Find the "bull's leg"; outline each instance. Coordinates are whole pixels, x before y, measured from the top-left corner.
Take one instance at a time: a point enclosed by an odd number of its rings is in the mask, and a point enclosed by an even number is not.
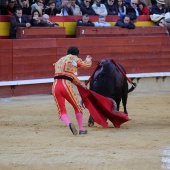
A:
[[[90,116],[89,115],[88,126],[90,127],[94,126],[94,119]]]
[[[126,107],[127,103],[128,93],[128,84],[126,80],[124,80],[124,82],[122,90],[122,102],[124,109],[124,113],[128,114]]]
[[[120,106],[121,98],[117,98],[115,99],[114,99],[117,105],[117,111],[119,111]]]
[[[126,107],[127,101],[127,97],[128,97],[127,93],[125,94],[123,94],[122,97],[122,102],[124,109],[124,113],[128,114]]]

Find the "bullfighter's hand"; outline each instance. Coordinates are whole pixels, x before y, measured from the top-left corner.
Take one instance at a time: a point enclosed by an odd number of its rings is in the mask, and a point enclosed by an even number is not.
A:
[[[89,55],[87,55],[86,59],[87,61],[91,61],[92,59],[93,58]]]
[[[26,27],[30,27],[32,25],[30,23],[26,23]]]

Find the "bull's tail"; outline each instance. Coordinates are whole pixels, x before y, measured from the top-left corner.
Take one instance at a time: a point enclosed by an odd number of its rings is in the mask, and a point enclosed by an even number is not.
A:
[[[132,82],[132,86],[128,91],[129,94],[131,92],[136,88],[137,84],[133,82]]]

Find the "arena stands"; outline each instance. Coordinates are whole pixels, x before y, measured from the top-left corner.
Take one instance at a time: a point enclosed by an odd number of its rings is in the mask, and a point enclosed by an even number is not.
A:
[[[36,94],[45,93],[43,94],[51,93],[51,87],[53,79],[54,71],[53,63],[57,61],[61,56],[65,55],[68,47],[74,45],[79,47],[80,51],[80,56],[83,60],[89,53],[94,59],[93,64],[91,68],[87,70],[79,70],[79,78],[85,81],[93,72],[98,62],[104,58],[114,58],[115,61],[122,64],[125,68],[129,77],[138,79],[149,76],[152,77],[166,77],[170,76],[170,65],[169,67],[170,59],[170,44],[169,37],[161,34],[144,36],[139,32],[140,36],[133,35],[129,36],[101,37],[84,37],[82,38],[76,37],[76,21],[78,17],[74,16],[62,17],[52,17],[51,20],[58,23],[61,27],[65,27],[66,31],[66,37],[55,38],[57,37],[49,38],[35,38],[34,40],[30,39],[16,39],[14,40],[8,39],[8,34],[6,30],[9,30],[9,16],[0,16],[0,25],[2,29],[0,29],[0,97],[15,96],[19,95]],[[140,16],[136,24],[144,30],[152,28],[153,24],[150,20],[148,16]],[[111,23],[112,27],[117,20],[117,16],[113,17],[108,17],[107,21]],[[92,22],[99,17],[92,17]],[[162,31],[163,29],[157,27],[157,29]]]

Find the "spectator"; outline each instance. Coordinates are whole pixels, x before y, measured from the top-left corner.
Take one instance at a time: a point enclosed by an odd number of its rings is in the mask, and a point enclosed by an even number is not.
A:
[[[45,14],[42,16],[41,26],[55,27],[58,27],[59,25],[59,24],[52,22],[49,20],[49,15]]]
[[[151,0],[152,5],[156,4],[156,0]]]
[[[138,16],[142,14],[139,8],[138,7],[138,0],[131,0],[131,2],[130,7],[127,7],[127,13],[126,11],[127,15],[129,15],[131,19],[135,20],[137,17]]]
[[[48,6],[49,1],[52,1],[50,0],[44,0],[44,7],[45,9],[49,7]],[[56,2],[59,0],[54,0]]]
[[[60,11],[59,14],[55,14],[61,16],[66,16],[73,15],[73,12],[71,6],[71,1],[69,0],[61,0],[61,2],[57,4],[57,10]]]
[[[29,28],[31,25],[28,20],[27,17],[23,16],[22,13],[22,8],[18,7],[18,9],[17,7],[15,13],[11,16],[10,21],[10,31],[9,35],[11,39],[15,39],[16,37],[16,31],[17,27],[25,27]]]
[[[170,12],[170,6],[166,7],[166,13],[169,12]]]
[[[0,15],[8,15],[7,4],[8,4],[8,0],[2,0],[0,4]]]
[[[34,0],[29,0],[29,5],[31,8],[32,4],[36,3],[34,1]]]
[[[16,6],[21,6],[22,7],[23,6],[22,2],[24,1],[22,0],[16,0],[18,1],[18,5]],[[31,6],[29,4],[29,0],[25,0],[27,1],[27,6]]]
[[[56,1],[52,0],[50,0],[48,4],[48,8],[45,9],[45,14],[48,14],[50,16],[56,16],[56,14],[62,12],[59,10],[57,10],[56,5]]]
[[[126,7],[123,3],[123,0],[118,0],[117,8],[118,10],[118,14],[119,16],[126,15]]]
[[[31,7],[29,5],[29,1],[27,0],[23,0],[19,1],[21,8],[22,6],[23,16],[24,14],[27,15],[31,15]]]
[[[80,7],[83,3],[83,1],[81,0],[76,0],[76,4]]]
[[[39,24],[41,21],[41,17],[42,17],[39,11],[40,10],[35,9],[32,14],[32,17],[30,22],[32,26],[41,26]]]
[[[131,4],[131,0],[124,0],[124,6],[125,4],[126,8],[131,7],[130,2]]]
[[[31,21],[30,21],[32,26],[43,27],[58,27],[59,25],[50,21],[49,18],[50,18],[49,15],[45,14],[42,16],[41,15],[38,10],[35,9],[33,12]]]
[[[91,0],[83,0],[82,4],[80,6],[80,10],[82,11],[82,15],[86,14],[91,15],[95,15],[95,13],[93,9],[91,4]]]
[[[82,14],[82,13],[79,6],[76,4],[76,0],[71,0],[71,6],[73,13],[73,15],[77,16],[81,16]]]
[[[108,24],[106,21],[106,17],[104,16],[99,16],[98,21],[94,23],[94,26],[97,27],[110,27],[111,26],[109,22]]]
[[[165,18],[161,19],[159,22],[159,26],[163,27],[167,26],[167,24],[165,20]]]
[[[165,14],[165,19],[167,27],[167,31],[166,32],[169,37],[170,35],[170,17],[167,17],[167,19]]]
[[[15,9],[17,8],[17,5],[15,0],[8,0],[7,11],[8,9],[8,15],[11,15],[15,13]]]
[[[143,2],[149,10],[150,13],[152,6],[151,0],[141,0],[138,2]]]
[[[59,25],[59,24],[52,22],[48,19],[50,19],[49,15],[45,14],[41,17],[41,16],[38,10],[34,10],[36,11],[33,11],[32,18],[30,22],[31,22],[32,26],[41,26],[54,27],[58,27]]]
[[[39,10],[40,14],[42,15],[44,8],[44,1],[42,0],[36,0],[36,3],[32,4],[31,7],[31,15],[35,9]]]
[[[149,15],[149,10],[147,6],[146,8],[146,6],[143,2],[139,2],[138,6],[139,5],[140,12],[141,10],[142,15]]]
[[[165,0],[165,6],[166,8],[170,7],[170,0]]]
[[[157,3],[153,5],[151,10],[151,14],[155,14],[164,15],[166,11],[166,9],[164,5],[165,5],[165,1],[163,0],[156,0],[157,2]]]
[[[89,20],[89,15],[88,14],[84,14],[82,17],[82,19],[79,19],[77,22],[77,26],[94,26],[93,22]]]
[[[115,26],[118,26],[122,28],[135,29],[135,26],[133,22],[131,21],[129,16],[127,15],[123,16],[120,16],[120,17],[116,23]]]
[[[118,15],[118,9],[116,4],[115,6],[115,1],[113,0],[107,0],[107,2],[105,4],[108,14],[109,15]]]
[[[62,57],[55,63],[54,62],[55,68],[55,72],[54,81],[52,89],[53,96],[57,106],[60,120],[68,126],[73,134],[73,135],[77,135],[77,130],[74,125],[75,124],[71,123],[68,115],[67,109],[66,111],[65,100],[66,100],[71,104],[74,109],[75,114],[77,121],[79,129],[79,134],[82,135],[87,134],[87,132],[83,127],[83,112],[82,107],[80,104],[78,96],[74,91],[73,84],[76,86],[84,86],[81,81],[77,78],[77,72],[78,68],[87,68],[91,67],[92,63],[92,57],[88,55],[84,61],[80,58],[78,57],[79,53],[79,49],[75,46],[71,46],[67,51],[67,55]]]
[[[154,14],[152,15],[150,15],[151,21],[153,21],[157,27],[158,26],[164,27],[165,25],[165,16],[164,15]]]
[[[106,7],[104,4],[101,4],[101,0],[94,0],[94,2],[92,6],[93,10],[94,10],[96,15],[100,15],[105,16],[108,14]]]

